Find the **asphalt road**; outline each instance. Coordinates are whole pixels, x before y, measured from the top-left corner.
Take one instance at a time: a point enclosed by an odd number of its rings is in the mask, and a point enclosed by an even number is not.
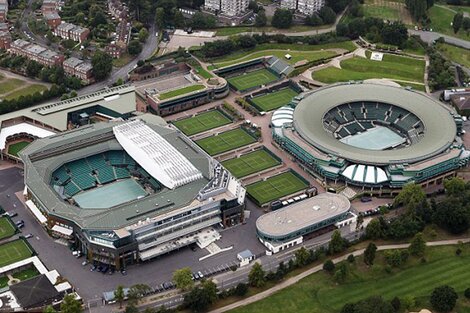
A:
[[[428,43],[431,43],[441,37],[443,37],[447,43],[462,47],[468,49],[470,49],[470,42],[465,40],[435,32],[426,31],[422,31],[412,30],[410,28],[409,33],[412,35],[418,35],[424,41]]]

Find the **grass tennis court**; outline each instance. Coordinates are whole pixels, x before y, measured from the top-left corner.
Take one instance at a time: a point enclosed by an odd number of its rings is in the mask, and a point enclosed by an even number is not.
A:
[[[30,142],[26,141],[22,141],[9,145],[8,150],[8,154],[12,155],[13,156],[18,157],[18,153],[24,148],[30,144]]]
[[[298,177],[292,172],[287,172],[271,177],[264,181],[260,181],[247,186],[247,192],[260,206],[271,201],[276,200],[285,196],[292,194],[308,187],[308,184]]]
[[[237,178],[243,177],[254,173],[262,171],[280,164],[280,162],[276,159],[268,152],[264,148],[256,151],[243,155],[238,158],[228,159],[221,164]]]
[[[15,234],[16,229],[15,227],[7,217],[0,217],[0,240],[6,238],[10,237]]]
[[[14,263],[32,256],[33,252],[28,245],[24,240],[20,239],[0,245],[0,267],[2,267]]]
[[[207,137],[196,141],[197,144],[211,156],[215,155],[238,148],[256,142],[256,139],[241,128],[236,129],[232,130],[221,133],[219,135]]]
[[[84,192],[80,193],[73,197],[74,200],[80,208],[84,209],[91,208],[108,208],[137,199],[148,194],[134,179],[126,179]]]
[[[235,88],[240,91],[246,90],[255,87],[259,86],[264,85],[277,80],[278,78],[277,76],[266,69],[261,69],[249,73],[243,74],[239,76],[228,78],[227,81]]]
[[[277,109],[290,103],[293,97],[297,96],[298,94],[296,91],[290,88],[286,88],[281,90],[270,93],[257,97],[253,98],[252,101],[261,111],[269,111]]]
[[[189,136],[196,134],[215,128],[231,123],[231,120],[219,111],[217,110],[213,110],[198,114],[196,116],[183,119],[173,122],[173,124],[185,134]]]

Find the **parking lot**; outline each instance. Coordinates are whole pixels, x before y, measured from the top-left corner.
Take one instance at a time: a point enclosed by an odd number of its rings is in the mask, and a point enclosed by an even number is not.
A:
[[[104,291],[114,290],[118,285],[131,286],[138,283],[142,283],[158,289],[163,282],[171,281],[173,271],[183,267],[190,267],[193,271],[201,271],[206,277],[228,270],[237,263],[236,258],[237,253],[249,248],[255,254],[263,253],[265,249],[256,237],[255,221],[263,212],[251,203],[247,203],[247,209],[251,211],[251,216],[244,225],[240,225],[221,231],[222,239],[216,242],[219,247],[223,248],[233,246],[231,250],[218,254],[199,262],[199,258],[208,254],[206,250],[197,249],[193,251],[188,247],[145,263],[141,263],[127,268],[127,272],[125,276],[117,272],[110,275],[91,270],[92,264],[83,265],[84,257],[76,258],[63,241],[57,241],[50,237],[23,205],[20,199],[24,188],[22,170],[16,167],[11,167],[7,169],[0,170],[0,204],[7,211],[14,211],[19,214],[13,220],[24,220],[25,225],[21,230],[23,234],[33,233],[33,238],[27,239],[39,255],[38,256],[49,269],[56,269],[74,285],[78,292],[86,301],[96,299],[100,300]]]

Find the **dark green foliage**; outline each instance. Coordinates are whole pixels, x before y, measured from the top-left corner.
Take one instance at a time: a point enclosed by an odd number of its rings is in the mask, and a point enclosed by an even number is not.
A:
[[[438,312],[448,312],[452,311],[455,306],[458,296],[454,289],[451,286],[444,285],[434,289],[430,297],[430,302],[433,308]]]
[[[395,312],[395,311],[391,304],[386,301],[380,296],[373,296],[366,299],[360,301],[356,303],[349,303],[343,306],[341,313],[391,313]]]
[[[275,12],[271,22],[272,26],[273,26],[277,28],[284,29],[291,27],[292,23],[293,16],[291,11],[286,9],[277,9]]]
[[[138,40],[131,40],[127,48],[129,54],[133,56],[139,55],[142,50],[142,45],[140,41]]]
[[[112,69],[112,57],[107,54],[101,51],[98,51],[93,55],[92,60],[93,74],[96,80],[99,81],[104,79],[111,73]]]
[[[370,242],[364,252],[364,263],[368,265],[373,265],[374,259],[375,259],[375,255],[377,248],[375,244]]]
[[[331,261],[333,260],[326,260],[323,265],[323,270],[324,270],[331,273],[335,270],[335,264]]]
[[[332,24],[334,23],[336,19],[336,15],[332,8],[328,7],[329,6],[325,6],[321,8],[319,12],[319,15],[322,20],[324,24]]]

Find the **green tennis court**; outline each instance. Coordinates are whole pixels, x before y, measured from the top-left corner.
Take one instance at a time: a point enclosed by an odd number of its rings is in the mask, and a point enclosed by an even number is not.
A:
[[[83,209],[94,208],[108,208],[137,199],[148,194],[134,179],[126,179],[97,188],[84,192],[80,193],[73,197],[78,206]]]
[[[33,252],[25,241],[21,239],[17,240],[0,245],[0,267],[1,267],[20,261],[29,257],[33,255]]]
[[[18,157],[18,153],[24,148],[30,144],[30,142],[26,141],[22,141],[15,143],[8,146],[8,154],[9,154],[13,156]]]
[[[196,141],[199,146],[211,156],[215,155],[238,148],[256,142],[256,139],[241,128],[236,129],[227,131],[214,136],[207,137]]]
[[[289,171],[269,178],[263,181],[260,181],[247,186],[247,191],[250,196],[260,205],[270,202],[302,190],[308,187],[308,184],[293,173],[294,172]]]
[[[218,110],[213,110],[198,114],[195,116],[183,119],[173,122],[174,125],[179,129],[186,135],[190,136],[196,134],[215,128],[231,123],[231,120]]]
[[[15,227],[10,220],[6,217],[0,217],[0,240],[6,238],[10,237],[15,234],[16,229]]]
[[[230,159],[223,162],[222,161],[222,165],[228,170],[236,177],[238,178],[262,171],[280,164],[281,162],[275,158],[268,152],[264,148],[256,151],[243,155],[237,158]]]
[[[239,76],[228,78],[227,81],[235,88],[240,91],[246,90],[255,87],[261,86],[277,80],[279,78],[274,74],[266,69],[262,69],[248,73],[243,74]]]
[[[259,109],[261,111],[270,111],[281,107],[289,104],[294,97],[298,95],[296,91],[290,88],[287,88],[253,98],[252,101]]]

